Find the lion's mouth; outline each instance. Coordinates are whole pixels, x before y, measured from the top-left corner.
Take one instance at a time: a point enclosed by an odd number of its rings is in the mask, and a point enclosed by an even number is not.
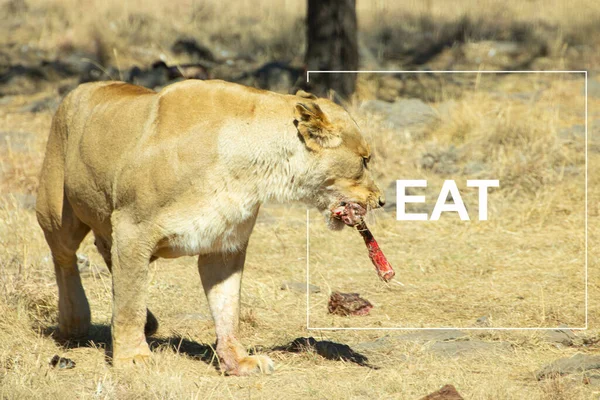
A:
[[[365,207],[355,202],[340,202],[339,205],[331,210],[332,216],[340,220],[349,226],[355,226],[361,223],[367,211]]]

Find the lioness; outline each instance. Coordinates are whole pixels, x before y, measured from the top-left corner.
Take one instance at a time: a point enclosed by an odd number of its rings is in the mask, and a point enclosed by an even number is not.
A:
[[[151,353],[145,338],[157,329],[156,318],[146,309],[149,262],[159,257],[170,258],[197,255],[199,272],[216,328],[217,351],[224,373],[236,375],[272,371],[273,363],[268,357],[260,355],[249,356],[236,337],[238,322],[241,280],[247,245],[261,204],[270,200],[284,201],[299,200],[316,207],[325,215],[331,229],[341,229],[345,224],[332,216],[332,210],[341,205],[351,205],[364,214],[365,210],[383,205],[382,193],[373,180],[368,168],[370,149],[350,115],[336,104],[303,92],[293,95],[282,95],[221,81],[199,81],[189,80],[168,86],[158,93],[144,88],[120,82],[84,83],[65,98],[54,116],[42,171],[36,207],[37,217],[52,253],[59,291],[59,334],[68,338],[85,336],[90,325],[90,311],[76,264],[76,250],[91,229],[94,233],[97,247],[113,274],[113,312],[112,323],[113,365],[120,366],[145,360]]]

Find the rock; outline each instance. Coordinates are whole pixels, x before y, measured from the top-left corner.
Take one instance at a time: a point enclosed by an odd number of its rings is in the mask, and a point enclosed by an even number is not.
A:
[[[588,81],[587,93],[589,97],[596,98],[600,98],[600,81],[593,78],[589,78]],[[582,89],[582,94],[585,94],[585,88]]]
[[[86,255],[81,254],[77,254],[77,264],[81,277],[86,277],[93,276],[91,277],[109,276],[111,275],[109,270],[104,264],[100,265],[92,264]]]
[[[539,370],[536,374],[538,380],[564,375],[577,373],[577,374],[592,370],[596,370],[600,369],[600,355],[591,355],[579,353],[569,358],[563,358],[556,360],[550,364]]]
[[[399,128],[416,127],[424,127],[429,125],[438,120],[438,115],[435,109],[418,99],[406,99],[404,100],[399,100],[393,103],[392,110],[394,113],[389,121],[392,125]]]
[[[467,340],[469,341],[435,342],[429,349],[429,351],[443,356],[454,357],[466,354],[486,352],[503,351],[509,350],[512,346],[506,342],[485,342],[477,340]]]
[[[234,82],[286,94],[294,92],[304,85],[305,73],[302,68],[293,66],[286,62],[273,61],[264,64],[258,68],[252,71],[244,71],[238,76],[231,79]]]
[[[433,154],[427,153],[422,156],[420,161],[420,165],[422,169],[429,170],[433,169],[434,166],[436,162],[436,158]]]
[[[355,348],[361,350],[368,350],[373,351],[392,347],[396,341],[412,341],[421,343],[444,341],[448,341],[468,337],[465,332],[455,329],[433,330],[421,330],[400,335],[394,336],[384,336],[373,341],[369,342],[363,342],[356,345]]]
[[[183,38],[179,39],[172,45],[171,50],[173,53],[178,55],[185,54],[192,58],[194,60],[203,60],[208,61],[215,62],[216,60],[211,50],[207,47],[198,43],[195,39],[191,38]]]
[[[480,316],[476,321],[476,325],[483,327],[486,327],[491,326],[491,322],[488,316]]]
[[[561,174],[566,177],[567,176],[577,176],[583,173],[584,171],[581,167],[573,165],[569,165],[565,166],[556,166],[553,168],[556,173]]]
[[[585,140],[585,125],[579,124],[566,128],[561,128],[558,132],[559,138],[565,141]]]
[[[203,80],[211,78],[209,72],[206,66],[198,62],[194,63],[171,65],[167,65],[164,61],[160,60],[155,62],[149,67],[144,69],[136,66],[120,71],[112,67],[105,70],[101,70],[94,65],[89,66],[80,76],[80,83],[93,81],[112,80],[120,79],[126,82],[157,90],[169,84],[186,79],[199,79]]]
[[[454,99],[450,99],[439,103],[437,104],[437,108],[438,114],[441,118],[445,120],[449,120],[451,119],[454,112],[457,108],[458,107],[458,103]]]
[[[463,168],[462,174],[471,177],[476,177],[481,174],[485,172],[488,168],[488,166],[484,163],[476,161],[469,161]]]
[[[86,51],[73,51],[65,55],[60,57],[60,61],[63,65],[62,70],[71,72],[77,77],[90,72],[90,68],[98,69],[103,75],[103,73],[99,68],[100,65],[105,65],[108,61],[103,59],[102,55],[98,54],[98,51],[102,52],[104,50],[97,49],[97,51],[88,52]],[[118,71],[112,68],[111,73],[116,71],[118,76]],[[101,46],[101,44],[95,44],[94,46],[98,45]],[[111,70],[111,67],[107,68]]]
[[[452,145],[446,149],[431,148],[425,153],[421,157],[418,163],[421,168],[425,170],[430,170],[437,174],[444,175],[451,175],[457,173],[459,169],[456,164],[460,156],[459,151],[454,145]]]
[[[570,330],[566,329],[558,329],[556,330],[551,330],[545,331],[544,335],[544,339],[548,342],[569,346],[573,345],[573,340],[576,339],[576,335]]]
[[[50,96],[40,100],[34,101],[20,108],[20,112],[29,112],[33,113],[44,112],[44,111],[54,113],[57,109],[60,103],[60,99],[54,96]]]
[[[8,106],[14,101],[17,96],[10,95],[6,96],[0,97],[0,106]]]
[[[299,68],[293,67],[286,63],[280,62],[268,62],[254,72],[256,83],[259,88],[287,94],[295,86],[299,79],[303,79],[303,70]]]
[[[293,281],[284,281],[281,286],[281,290],[289,290],[294,292],[303,293],[307,293],[307,287],[306,283]],[[320,293],[321,291],[320,287],[309,283],[308,287],[309,293]]]
[[[66,358],[61,357],[55,354],[49,363],[50,367],[61,369],[70,369],[75,368],[76,364],[73,360]]]
[[[485,65],[494,66],[500,68],[511,68],[528,60],[535,54],[539,53],[539,49],[533,49],[527,48],[521,44],[516,42],[502,41],[484,41],[463,43],[460,49],[464,58],[464,63],[478,65],[484,63]]]
[[[117,80],[121,80],[121,73],[115,67],[101,68],[94,64],[89,64],[83,72],[79,74],[79,83],[82,83],[98,81]],[[123,77],[126,81],[126,72]]]
[[[19,64],[13,65],[8,65],[0,72],[0,82],[2,82],[2,86],[12,83],[19,85],[23,84],[28,81],[34,84],[26,89],[36,88],[40,88],[39,83],[44,82],[56,82],[66,78],[78,75],[79,71],[67,60],[42,60],[36,65],[32,64],[28,65]],[[4,92],[5,88],[3,86],[3,94],[13,94]],[[22,94],[22,91],[17,92]]]
[[[515,100],[519,100],[527,104],[532,104],[538,102],[541,97],[543,93],[543,90],[536,90],[538,91],[528,92],[524,92],[510,93],[506,94],[507,98]]]
[[[409,141],[413,139],[422,137],[439,119],[438,113],[430,106],[418,99],[402,99],[391,103],[379,100],[370,100],[363,103],[361,109],[365,112],[379,116],[384,127],[401,132],[403,138]]]
[[[596,386],[600,386],[600,374],[592,374],[584,376],[583,383],[589,385]]]
[[[87,256],[81,254],[77,254],[77,265],[80,272],[86,272],[90,270],[90,262]]]
[[[358,344],[353,347],[359,351],[374,351],[384,349],[388,349],[394,345],[394,338],[389,336],[385,336],[370,342],[363,342]]]
[[[452,385],[447,384],[437,391],[430,394],[420,399],[423,400],[464,400],[464,398],[457,392],[456,388]]]
[[[152,89],[164,86],[170,83],[169,68],[163,61],[157,61],[148,69],[141,69],[136,66],[126,73],[125,81]]]
[[[383,117],[388,116],[391,111],[393,103],[385,101],[379,100],[369,100],[362,103],[360,107],[361,110],[372,114],[376,114]]]
[[[395,337],[396,339],[401,340],[424,342],[428,342],[433,341],[440,342],[453,340],[467,337],[466,333],[457,329],[445,329],[441,330],[421,330],[401,335]]]
[[[182,65],[171,67],[171,79],[179,79],[178,73],[182,78],[189,79],[198,79],[203,80],[210,79],[210,75],[207,68],[202,65],[198,64],[182,64]]]

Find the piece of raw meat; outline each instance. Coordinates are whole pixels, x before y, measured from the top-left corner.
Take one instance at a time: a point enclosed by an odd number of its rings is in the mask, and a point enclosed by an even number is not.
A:
[[[364,221],[363,217],[366,213],[366,209],[355,203],[343,203],[332,211],[336,218],[341,219],[346,225],[356,227],[360,233],[364,240],[368,250],[370,259],[375,267],[379,277],[387,283],[396,275],[392,267],[381,250],[377,242]]]

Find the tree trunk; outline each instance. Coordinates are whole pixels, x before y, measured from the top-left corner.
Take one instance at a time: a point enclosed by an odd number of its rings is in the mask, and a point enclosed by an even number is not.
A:
[[[354,71],[358,70],[357,20],[355,6],[355,0],[308,0],[307,25],[307,49],[305,62],[308,70],[313,71],[340,71],[345,70]],[[310,75],[309,89],[319,96],[327,96],[329,89],[334,90],[341,98],[348,99],[355,90],[356,74],[342,73],[314,74]]]

